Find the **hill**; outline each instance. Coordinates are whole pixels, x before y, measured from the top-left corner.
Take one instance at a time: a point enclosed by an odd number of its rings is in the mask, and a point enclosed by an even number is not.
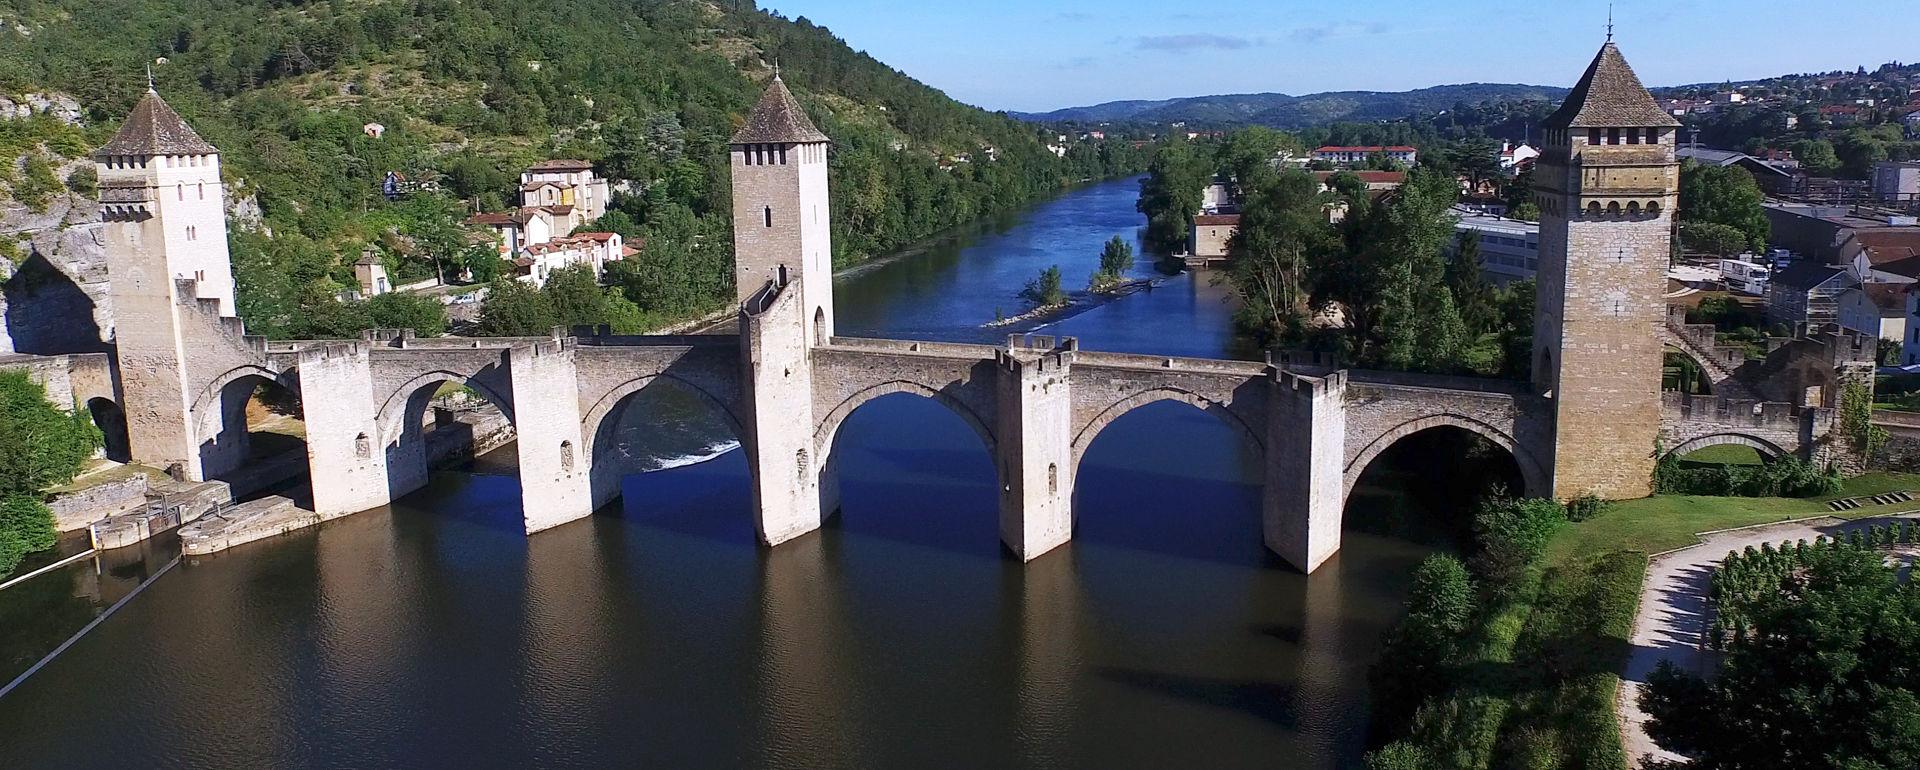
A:
[[[1457,105],[1499,101],[1551,101],[1565,97],[1566,88],[1512,84],[1474,84],[1436,86],[1405,92],[1350,91],[1320,93],[1298,96],[1276,93],[1216,95],[1156,101],[1113,102],[1087,107],[1076,107],[1041,113],[1014,113],[1015,117],[1039,123],[1135,123],[1163,125],[1179,122],[1202,127],[1228,127],[1242,125],[1260,125],[1284,129],[1296,129],[1339,122],[1386,120],[1451,109]]]
[[[13,212],[45,209],[49,178],[80,172],[60,193],[85,198],[87,168],[74,160],[107,137],[144,88],[149,64],[161,94],[222,152],[227,174],[240,198],[257,197],[261,227],[233,235],[243,314],[251,328],[276,336],[311,333],[301,323],[320,295],[350,285],[350,262],[371,244],[400,280],[461,264],[462,220],[474,202],[489,210],[507,205],[525,165],[551,157],[584,158],[628,193],[600,226],[665,248],[680,243],[709,268],[725,254],[728,205],[726,143],[762,90],[774,63],[818,125],[834,138],[835,257],[850,263],[1048,193],[1072,180],[1143,168],[1131,147],[1078,144],[1057,158],[1034,127],[962,104],[848,46],[822,26],[761,11],[749,0],[138,0],[25,0],[0,10],[0,95],[61,94],[83,106],[75,122],[42,117],[0,123],[0,207]],[[446,193],[389,203],[379,193],[388,171],[437,182]],[[0,255],[31,256],[43,233],[17,225],[0,240]],[[682,307],[642,307],[655,315],[683,315],[723,299],[708,290]],[[371,122],[386,128],[379,138],[362,131]]]

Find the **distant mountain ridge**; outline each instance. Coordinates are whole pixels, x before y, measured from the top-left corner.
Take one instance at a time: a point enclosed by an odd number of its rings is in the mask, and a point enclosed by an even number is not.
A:
[[[1012,112],[1011,116],[1031,122],[1046,123],[1078,122],[1085,123],[1129,122],[1163,124],[1182,122],[1195,126],[1220,126],[1254,124],[1287,130],[1340,121],[1377,121],[1451,109],[1455,104],[1494,101],[1556,101],[1566,96],[1567,88],[1518,84],[1471,83],[1438,86],[1402,92],[1356,91],[1327,92],[1296,96],[1280,93],[1230,94],[1158,100],[1119,101],[1038,113]]]

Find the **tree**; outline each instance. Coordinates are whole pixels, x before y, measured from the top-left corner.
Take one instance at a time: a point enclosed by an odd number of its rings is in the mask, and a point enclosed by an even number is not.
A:
[[[1730,227],[1744,234],[1749,251],[1762,252],[1770,235],[1770,224],[1765,214],[1764,197],[1751,175],[1739,168],[1706,165],[1688,161],[1681,166],[1679,219],[1684,222],[1708,222]]]
[[[1097,270],[1090,282],[1090,288],[1098,290],[1117,283],[1123,279],[1125,273],[1134,267],[1135,257],[1132,246],[1119,236],[1114,236],[1104,245]]]
[[[1021,293],[1022,297],[1042,308],[1062,305],[1066,303],[1066,296],[1062,287],[1060,268],[1056,265],[1043,270],[1040,275],[1026,284]]]
[[[1566,520],[1566,508],[1557,501],[1544,499],[1496,499],[1483,502],[1475,513],[1472,524],[1477,550],[1469,563],[1490,589],[1501,590],[1516,583],[1525,569],[1543,553],[1548,540]]]
[[[1204,190],[1216,172],[1209,159],[1197,150],[1191,142],[1175,141],[1163,148],[1155,158],[1141,184],[1141,193],[1135,208],[1148,218],[1147,240],[1150,247],[1167,252],[1180,248],[1188,238],[1192,216],[1201,210]]]
[[[1722,257],[1730,257],[1741,253],[1749,248],[1750,243],[1746,234],[1736,228],[1713,222],[1680,222],[1678,228],[1679,236],[1684,249],[1691,252],[1709,254]]]
[[[1830,177],[1841,168],[1841,162],[1832,143],[1824,139],[1811,139],[1795,142],[1791,147],[1791,151],[1802,166],[1810,175],[1820,177]]]
[[[1800,566],[1774,589],[1721,608],[1723,615],[1731,611],[1744,622],[1728,643],[1717,674],[1710,681],[1665,663],[1651,675],[1640,703],[1649,715],[1648,732],[1662,747],[1692,756],[1689,766],[1710,770],[1757,768],[1895,768],[1920,766],[1920,674],[1909,664],[1920,650],[1920,591],[1904,585],[1875,549],[1842,547],[1808,550]]]
[[[437,337],[445,334],[448,326],[446,307],[436,298],[407,293],[390,292],[367,300],[365,305],[371,328],[399,328],[412,329],[419,337]]]
[[[1495,293],[1484,277],[1484,267],[1480,255],[1480,236],[1475,230],[1459,234],[1446,266],[1446,283],[1453,295],[1455,306],[1469,334],[1476,336],[1495,331],[1499,319]]]
[[[482,306],[476,332],[482,336],[541,336],[549,334],[558,323],[558,317],[549,298],[539,290],[525,283],[510,279],[500,279],[490,284],[487,297]]]
[[[1278,174],[1263,167],[1242,183],[1248,193],[1239,228],[1228,246],[1228,278],[1242,302],[1243,325],[1250,325],[1263,340],[1283,339],[1296,334],[1303,323],[1309,306],[1308,271],[1319,258],[1339,248],[1324,213],[1325,198],[1319,193],[1319,184],[1309,173],[1293,170]]]

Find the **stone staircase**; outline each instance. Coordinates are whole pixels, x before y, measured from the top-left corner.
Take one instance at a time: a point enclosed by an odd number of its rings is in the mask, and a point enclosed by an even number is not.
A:
[[[1735,371],[1748,361],[1745,347],[1719,344],[1716,334],[1716,328],[1711,324],[1686,323],[1686,307],[1670,306],[1662,332],[1663,342],[1685,352],[1702,366],[1716,394],[1734,398],[1750,398],[1745,388],[1733,380]]]
[[[1901,490],[1876,495],[1847,498],[1828,502],[1829,509],[1836,511],[1844,511],[1871,506],[1888,505],[1910,501],[1914,499],[1914,492]]]

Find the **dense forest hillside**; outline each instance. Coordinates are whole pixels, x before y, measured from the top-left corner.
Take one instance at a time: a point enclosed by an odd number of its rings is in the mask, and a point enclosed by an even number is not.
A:
[[[816,123],[832,137],[836,261],[853,262],[992,212],[1020,205],[1072,181],[1144,168],[1143,151],[1125,142],[1075,142],[1059,158],[1035,127],[964,105],[849,47],[820,26],[759,11],[750,0],[98,0],[12,0],[0,5],[0,95],[68,94],[80,105],[79,127],[49,116],[0,123],[0,204],[32,209],[50,180],[87,171],[74,161],[82,144],[102,142],[144,89],[149,65],[160,91],[223,155],[238,194],[258,199],[263,227],[232,236],[244,316],[252,329],[276,336],[314,335],[317,303],[349,282],[351,261],[371,245],[401,279],[467,265],[492,270],[460,221],[473,209],[509,206],[521,167],[549,157],[585,158],[626,193],[599,226],[648,242],[655,283],[702,286],[640,309],[658,317],[685,316],[731,296],[726,279],[728,210],[725,143],[761,92],[775,62]],[[390,202],[381,197],[381,180],[388,171],[437,184],[441,192]],[[0,243],[19,262],[29,232]],[[73,195],[88,193],[86,178],[68,178]],[[386,127],[378,139],[362,131],[371,122]]]
[[[1025,120],[1046,123],[1082,123],[1123,122],[1165,125],[1180,122],[1199,127],[1228,127],[1257,124],[1280,129],[1296,129],[1338,122],[1387,120],[1450,109],[1460,104],[1557,100],[1565,95],[1566,88],[1510,84],[1475,84],[1439,86],[1403,92],[1350,91],[1321,93],[1299,96],[1275,93],[1218,95],[1158,101],[1117,102],[1038,113],[1018,114]]]

